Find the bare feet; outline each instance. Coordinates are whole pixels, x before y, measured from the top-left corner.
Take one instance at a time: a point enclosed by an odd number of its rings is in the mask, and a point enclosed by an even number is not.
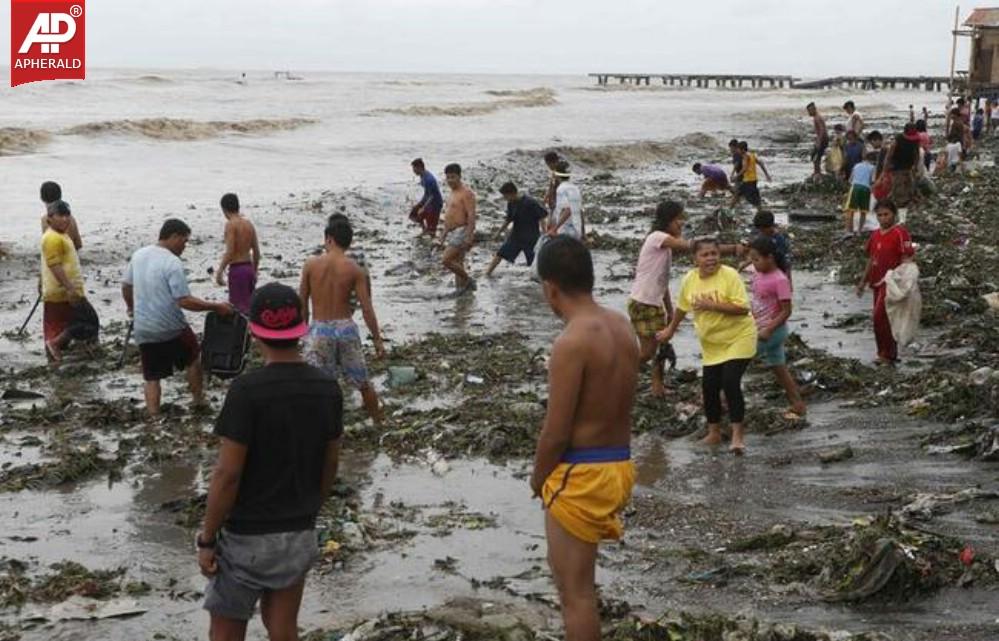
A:
[[[51,341],[45,341],[45,347],[47,352],[51,358],[53,363],[58,364],[61,360],[61,350],[57,342]]]
[[[699,442],[703,445],[708,446],[719,446],[723,441],[719,426],[715,425],[708,425],[708,434]]]
[[[654,398],[658,398],[660,399],[666,397],[667,391],[662,381],[656,379],[654,376],[651,385],[651,396]]]
[[[732,437],[730,451],[737,456],[743,455],[745,451],[744,434],[744,430],[742,425],[732,424]]]

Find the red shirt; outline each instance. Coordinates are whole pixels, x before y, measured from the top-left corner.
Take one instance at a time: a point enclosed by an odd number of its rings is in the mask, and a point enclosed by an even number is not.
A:
[[[910,236],[906,229],[899,225],[895,225],[887,231],[879,228],[870,235],[866,245],[866,251],[872,262],[871,271],[867,281],[873,286],[881,282],[889,270],[897,268],[901,263],[903,257],[915,255]]]

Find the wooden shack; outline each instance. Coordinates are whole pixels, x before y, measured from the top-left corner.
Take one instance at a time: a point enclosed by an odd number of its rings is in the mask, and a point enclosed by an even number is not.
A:
[[[969,67],[966,78],[968,92],[974,97],[999,93],[999,7],[992,8],[976,8],[963,24],[965,29],[956,29],[953,35],[967,37],[971,39]]]

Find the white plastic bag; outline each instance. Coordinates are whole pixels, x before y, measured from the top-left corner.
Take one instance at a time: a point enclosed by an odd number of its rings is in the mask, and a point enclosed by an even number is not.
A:
[[[906,261],[894,270],[889,270],[885,277],[886,295],[885,302],[886,310],[892,330],[892,334],[899,346],[905,346],[912,342],[918,329],[921,317],[922,301],[918,283],[919,277],[919,269],[914,261]]]

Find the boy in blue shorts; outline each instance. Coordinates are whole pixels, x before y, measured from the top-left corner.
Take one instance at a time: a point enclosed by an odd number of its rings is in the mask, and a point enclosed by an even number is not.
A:
[[[501,237],[512,223],[513,229],[493,259],[485,273],[486,277],[491,276],[501,259],[513,263],[522,252],[528,266],[532,266],[535,256],[535,247],[542,232],[542,226],[549,213],[541,202],[528,195],[521,195],[516,186],[511,181],[501,185],[500,192],[507,203],[507,213],[505,222],[497,235]]]

